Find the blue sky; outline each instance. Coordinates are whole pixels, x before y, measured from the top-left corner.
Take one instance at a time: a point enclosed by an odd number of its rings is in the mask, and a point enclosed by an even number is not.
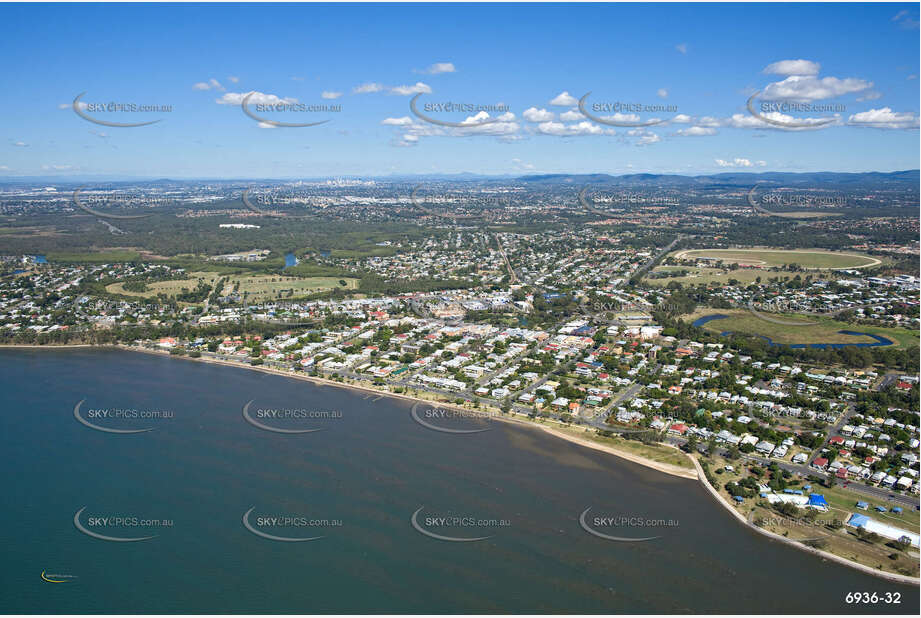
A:
[[[919,168],[918,4],[769,4],[667,4],[248,5],[236,4],[170,5],[0,5],[5,96],[0,104],[0,177],[32,175],[127,175],[182,178],[221,177],[271,178],[474,172],[490,174],[551,173],[709,173],[723,171],[884,171]],[[166,113],[84,112],[103,121],[132,122],[160,119],[158,124],[133,128],[101,126],[75,115],[71,102],[83,91],[83,102],[170,105]],[[330,121],[317,127],[274,127],[245,116],[239,102],[249,92],[252,102],[342,106],[339,112],[266,112],[260,116],[284,122]],[[461,128],[429,123],[410,112],[410,98],[420,92],[418,106],[439,102],[508,107],[508,112],[425,114],[440,120],[469,123]],[[619,102],[677,108],[668,112],[618,113],[602,108],[595,115],[617,124],[664,120],[650,127],[613,126],[585,118],[574,102],[590,91],[588,105]],[[766,100],[809,105],[839,104],[838,111],[808,109],[787,113],[760,106]],[[745,102],[757,90],[756,111],[783,127],[752,116]]]

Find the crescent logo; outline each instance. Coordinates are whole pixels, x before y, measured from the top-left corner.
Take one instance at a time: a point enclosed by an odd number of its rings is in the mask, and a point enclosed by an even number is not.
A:
[[[71,579],[54,579],[47,575],[43,569],[41,575],[41,579],[47,582],[52,583],[68,583],[72,581]]]
[[[410,109],[413,114],[424,121],[429,123],[448,127],[461,128],[473,128],[498,122],[499,118],[492,118],[478,122],[454,122],[438,120],[422,114],[416,107],[416,102],[423,93],[417,93],[410,101]]]
[[[242,409],[242,414],[245,421],[257,428],[271,432],[285,434],[301,434],[322,431],[322,428],[310,429],[285,429],[274,427],[261,423],[253,418],[252,417],[249,412],[249,408],[254,400],[250,400]]]
[[[443,428],[429,423],[420,418],[417,409],[422,404],[416,403],[412,408],[410,413],[413,420],[422,426],[432,430],[444,433],[457,434],[473,434],[491,430],[489,428],[475,429],[467,430]]]
[[[639,538],[621,537],[604,534],[595,530],[589,526],[586,520],[586,516],[592,507],[589,507],[584,510],[580,516],[579,521],[582,528],[591,535],[607,540],[619,542],[640,542],[654,540],[662,537],[658,536]]]
[[[153,215],[153,213],[142,214],[138,215],[119,215],[102,213],[83,204],[79,199],[79,195],[86,185],[76,188],[72,197],[73,204],[84,211],[97,217],[104,218],[122,220],[139,219],[149,217]]]
[[[421,205],[417,199],[417,192],[423,185],[417,185],[411,190],[410,199],[415,208],[433,216],[446,218],[454,220],[475,218],[477,215],[457,215],[446,212],[439,212],[428,208]]]
[[[301,538],[302,537],[283,537],[269,534],[256,529],[249,521],[249,517],[255,507],[252,507],[242,515],[242,523],[247,530],[256,535],[271,540],[281,542],[305,542],[317,540],[324,538],[324,536]]]
[[[249,210],[267,217],[282,218],[286,218],[286,216],[281,214],[267,212],[257,207],[250,201],[249,196],[251,189],[247,188],[242,195],[242,199],[243,203]]]
[[[762,92],[757,90],[747,101],[746,106],[750,114],[756,118],[766,123],[776,126],[786,128],[815,128],[824,126],[835,121],[834,117],[815,122],[787,122],[775,120],[764,116],[755,111],[753,104],[754,99]]]
[[[637,123],[613,121],[609,120],[590,114],[585,107],[585,102],[592,92],[588,92],[579,100],[578,105],[580,112],[592,121],[602,124],[618,127],[643,127],[657,125],[668,121],[668,119],[655,120]]]
[[[156,538],[157,535],[129,538],[108,536],[99,534],[91,531],[84,527],[80,521],[80,516],[87,507],[85,506],[77,511],[73,519],[75,527],[81,532],[91,537],[105,541],[116,542],[138,542]]]
[[[83,418],[80,413],[80,409],[85,400],[85,399],[78,402],[75,406],[73,412],[74,418],[79,422],[85,426],[95,430],[107,433],[122,434],[134,434],[152,431],[155,428],[137,429],[118,429],[108,428],[96,425]]]
[[[257,93],[254,91],[249,93],[242,99],[241,104],[242,111],[248,116],[256,121],[277,127],[285,127],[290,128],[295,127],[308,127],[320,125],[327,123],[330,120],[308,123],[293,123],[277,121],[263,118],[250,111],[248,107],[248,103],[250,98]]]
[[[480,541],[492,538],[492,536],[487,536],[470,538],[460,537],[453,537],[436,534],[425,529],[419,523],[417,519],[419,513],[423,510],[424,506],[420,506],[413,514],[411,518],[411,523],[414,529],[426,536],[439,540],[449,542],[473,542]]]
[[[596,208],[593,204],[590,199],[586,197],[587,192],[591,185],[587,185],[579,192],[578,199],[582,208],[591,213],[603,216],[609,216],[610,214]]]
[[[80,99],[87,93],[85,92],[78,94],[72,104],[72,109],[77,115],[86,120],[99,125],[111,127],[137,127],[155,124],[161,121],[161,119],[137,123],[122,123],[99,120],[89,115],[80,108]]]
[[[771,317],[756,310],[752,302],[750,300],[748,307],[753,316],[764,321],[781,325],[790,326],[803,326],[816,324],[818,322],[800,322],[783,320]]]

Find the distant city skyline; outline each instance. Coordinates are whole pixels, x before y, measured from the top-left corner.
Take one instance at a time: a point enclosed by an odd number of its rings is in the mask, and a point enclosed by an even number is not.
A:
[[[0,46],[8,58],[25,58],[4,68],[7,88],[0,125],[0,180],[21,177],[176,179],[369,177],[470,174],[493,176],[569,173],[705,175],[723,172],[911,171],[919,167],[918,4],[876,4],[766,5],[220,5],[54,5],[2,5],[0,15],[9,28]],[[156,112],[111,111],[109,104],[159,106]],[[110,126],[155,121],[143,127]],[[319,124],[289,128],[276,123]]]

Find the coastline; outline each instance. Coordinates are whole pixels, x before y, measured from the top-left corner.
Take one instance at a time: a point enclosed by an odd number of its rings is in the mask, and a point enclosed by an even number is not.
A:
[[[716,501],[723,507],[741,524],[761,535],[788,546],[861,571],[867,574],[898,583],[919,586],[921,579],[894,573],[888,573],[806,545],[758,527],[748,521],[722,496],[709,483],[697,458],[687,455],[696,470],[692,471],[674,465],[657,462],[618,450],[610,446],[572,435],[541,423],[521,419],[495,415],[494,420],[540,429],[556,437],[585,447],[612,455],[672,476],[699,481]],[[194,358],[182,355],[175,358],[258,371],[269,374],[310,382],[317,386],[332,386],[350,389],[384,397],[396,398],[417,403],[435,404],[462,411],[467,409],[448,402],[438,402],[409,395],[380,390],[360,385],[345,383],[314,376],[211,358]],[[33,345],[12,344],[0,346],[0,350],[5,348],[24,349],[111,348],[160,356],[173,357],[169,352],[121,344],[97,344]]]
[[[761,528],[751,523],[740,513],[722,496],[716,490],[708,481],[702,468],[696,458],[692,458],[701,483],[718,503],[725,507],[741,524],[770,539],[834,562],[859,570],[867,574],[898,583],[919,586],[921,579],[894,573],[885,572],[812,547]]]

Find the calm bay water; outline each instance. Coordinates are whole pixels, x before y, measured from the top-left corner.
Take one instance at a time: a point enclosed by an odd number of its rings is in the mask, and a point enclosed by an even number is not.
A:
[[[0,457],[5,473],[0,609],[8,613],[324,613],[523,612],[918,613],[918,587],[895,585],[772,542],[738,525],[695,481],[671,477],[552,437],[534,428],[489,424],[482,433],[462,435],[434,432],[412,421],[411,403],[240,369],[114,350],[4,350],[0,352],[0,376],[5,400],[0,417]],[[607,534],[633,538],[659,536],[647,542],[616,542],[592,536],[580,527],[579,515],[590,506],[592,515],[638,517],[666,524],[597,528]],[[321,526],[259,527],[276,536],[325,538],[308,542],[278,542],[255,535],[243,526],[243,514],[252,508],[251,524],[262,517],[294,515],[329,521]],[[173,418],[113,420],[94,418],[94,409],[166,410]],[[900,605],[852,606],[844,601],[847,592],[901,593]],[[341,413],[341,417],[281,420],[258,415],[264,408]],[[319,432],[285,435],[259,429],[243,420],[242,409],[251,400],[250,414],[260,422],[277,427],[323,429]],[[74,406],[83,399],[80,416],[107,428],[154,428],[151,432],[120,435],[95,431],[74,419]],[[427,524],[427,517],[448,515],[500,521],[450,528]],[[475,542],[444,542],[419,533],[409,521],[419,508],[422,528],[443,535],[491,538]],[[79,522],[92,532],[124,537],[157,536],[141,542],[107,542],[79,532],[73,516],[85,506]],[[161,526],[104,526],[95,517],[161,519]],[[67,583],[42,582],[41,572],[72,577]]]

